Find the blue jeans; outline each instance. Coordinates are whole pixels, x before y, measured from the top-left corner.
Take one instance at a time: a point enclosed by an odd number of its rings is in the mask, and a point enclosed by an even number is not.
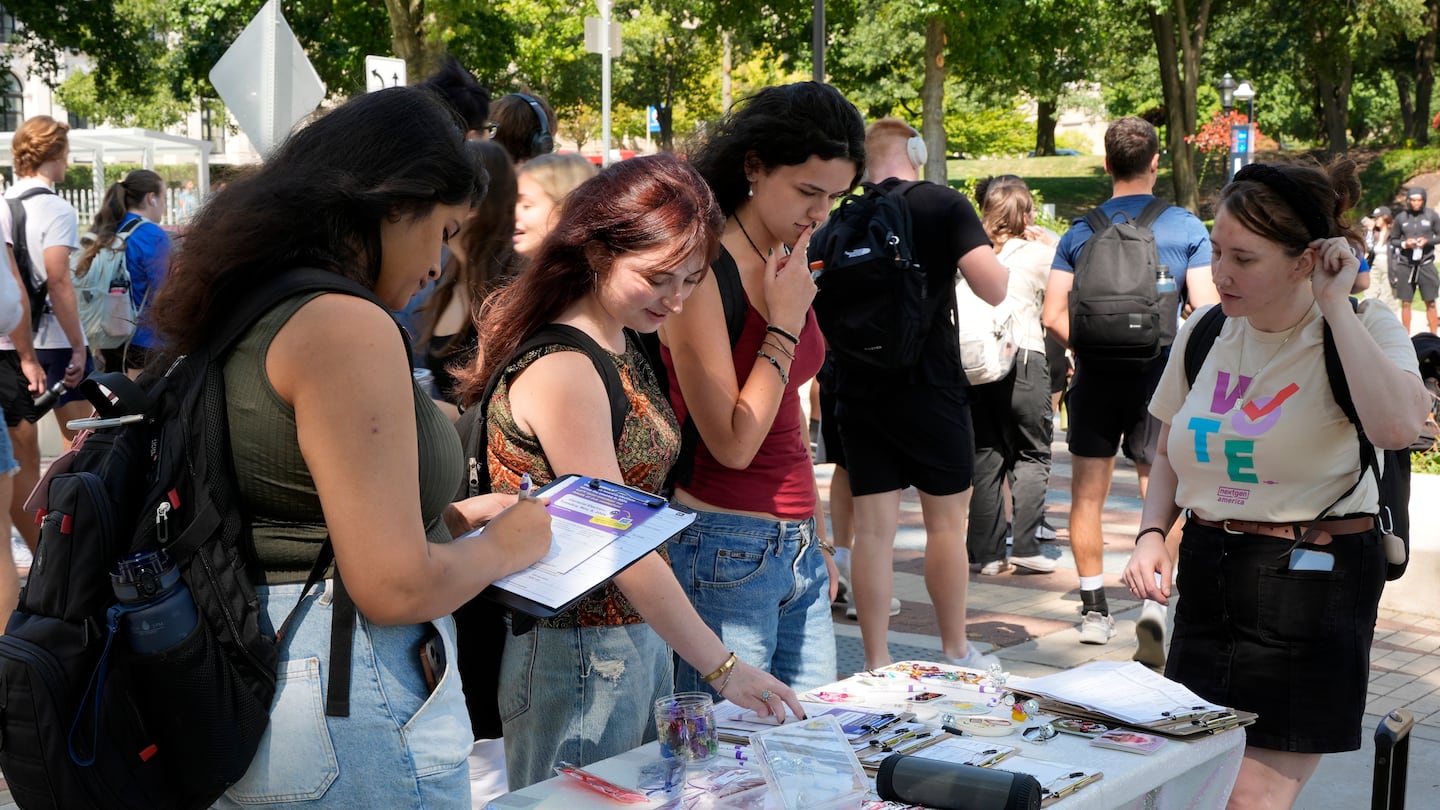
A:
[[[742,661],[766,670],[797,690],[811,689],[836,680],[836,655],[825,560],[814,538],[814,520],[786,521],[699,510],[694,524],[669,543],[670,561],[676,577],[704,621]],[[680,660],[676,673],[676,691],[712,691],[695,669]]]
[[[458,672],[448,665],[433,693],[427,687],[419,660],[422,641],[438,631],[449,663],[456,660],[454,623],[448,616],[429,624],[378,626],[357,615],[352,651],[350,717],[324,716],[332,610],[330,593],[323,583],[308,596],[296,615],[280,653],[278,690],[272,704],[270,723],[247,773],[220,798],[215,807],[394,808],[470,808],[467,759],[473,741]],[[272,633],[296,604],[301,584],[257,587],[266,621],[261,630]]]
[[[514,791],[554,776],[553,767],[561,760],[582,766],[622,753],[657,738],[653,714],[655,701],[672,691],[671,651],[648,624],[637,624],[568,628],[535,627],[520,636],[507,637],[501,664],[499,701],[509,786]]]

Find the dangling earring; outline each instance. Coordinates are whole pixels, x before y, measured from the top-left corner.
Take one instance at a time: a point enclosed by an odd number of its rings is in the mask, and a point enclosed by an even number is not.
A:
[[[752,182],[749,187],[747,196],[753,198],[754,194],[754,188]]]

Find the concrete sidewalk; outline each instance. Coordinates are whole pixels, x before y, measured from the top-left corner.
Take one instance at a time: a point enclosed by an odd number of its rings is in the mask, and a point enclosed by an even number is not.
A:
[[[1038,676],[1094,660],[1130,660],[1136,646],[1134,631],[1140,605],[1118,581],[1138,531],[1141,506],[1134,469],[1121,459],[1104,516],[1106,595],[1117,621],[1117,636],[1106,646],[1081,645],[1078,640],[1078,583],[1068,543],[1070,467],[1065,442],[1056,442],[1047,506],[1047,521],[1058,530],[1058,570],[1047,575],[1009,573],[991,577],[970,574],[968,637],[998,655],[1008,670],[1018,675]],[[1404,578],[1386,589],[1371,655],[1371,675],[1362,750],[1326,756],[1296,805],[1307,810],[1346,810],[1370,806],[1373,772],[1373,732],[1385,714],[1399,707],[1413,712],[1417,722],[1411,737],[1407,793],[1408,807],[1440,807],[1440,554],[1418,555]],[[890,649],[893,659],[935,659],[940,653],[938,630],[923,578],[924,531],[916,491],[908,489],[902,499],[902,515],[895,556],[895,595],[903,602],[902,612],[891,619]],[[1418,547],[1440,552],[1440,477],[1418,476],[1410,513]],[[837,608],[834,614],[841,675],[864,668],[858,625]],[[829,466],[820,466],[822,493],[828,490]]]

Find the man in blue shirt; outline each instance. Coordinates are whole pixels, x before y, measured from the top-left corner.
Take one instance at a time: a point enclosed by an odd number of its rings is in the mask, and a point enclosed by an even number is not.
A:
[[[1168,348],[1140,374],[1112,375],[1087,368],[1084,356],[1076,356],[1076,369],[1065,401],[1070,416],[1067,440],[1072,458],[1070,541],[1080,581],[1082,621],[1079,626],[1081,643],[1106,644],[1116,632],[1103,589],[1103,541],[1101,516],[1113,476],[1116,451],[1122,448],[1136,467],[1143,499],[1160,426],[1147,409],[1168,355]],[[1159,144],[1155,128],[1147,122],[1134,117],[1117,120],[1107,130],[1105,167],[1113,182],[1112,198],[1099,207],[1112,221],[1121,211],[1134,220],[1152,199],[1158,172]],[[1161,264],[1168,267],[1184,300],[1197,307],[1219,301],[1211,276],[1209,235],[1203,223],[1190,211],[1171,206],[1152,225]],[[1070,332],[1069,298],[1080,253],[1093,231],[1083,220],[1076,220],[1059,241],[1049,278],[1043,312],[1043,324],[1056,339],[1067,346]],[[1140,624],[1141,647],[1136,659],[1152,665],[1163,662],[1163,612],[1158,605],[1147,605]]]

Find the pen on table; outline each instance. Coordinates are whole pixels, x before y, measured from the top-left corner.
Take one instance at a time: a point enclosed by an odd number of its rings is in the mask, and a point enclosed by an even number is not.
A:
[[[535,496],[531,492],[533,486],[530,474],[528,472],[522,474],[518,489],[519,498],[522,500],[534,500]]]

